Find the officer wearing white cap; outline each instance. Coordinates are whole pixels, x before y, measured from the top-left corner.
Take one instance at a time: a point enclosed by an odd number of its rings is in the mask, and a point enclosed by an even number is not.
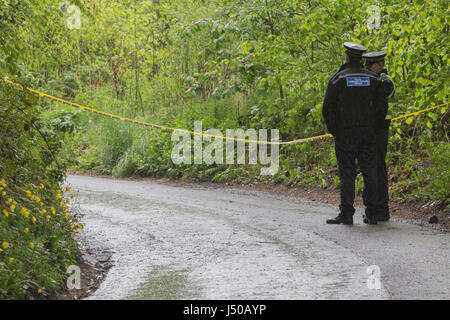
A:
[[[323,105],[323,116],[329,131],[335,138],[335,149],[339,170],[341,202],[339,206],[340,212],[336,218],[327,220],[328,224],[353,224],[355,190],[356,164],[357,159],[363,175],[364,183],[363,199],[366,207],[365,213],[366,217],[365,222],[371,224],[376,224],[377,200],[378,202],[376,161],[375,128],[382,115],[381,105],[377,101],[381,87],[380,76],[364,68],[362,61],[362,55],[367,49],[358,43],[346,42],[344,46],[346,50],[346,63],[340,67],[339,71],[330,78]]]
[[[386,52],[371,52],[363,55],[367,69],[379,75],[382,83],[382,93],[379,98],[382,106],[384,116],[377,126],[375,131],[377,154],[377,169],[378,185],[379,207],[376,216],[377,221],[388,221],[390,218],[388,201],[389,203],[388,184],[386,162],[386,156],[387,152],[389,128],[390,124],[389,100],[393,98],[394,92],[394,84],[387,71],[385,68],[385,62]]]

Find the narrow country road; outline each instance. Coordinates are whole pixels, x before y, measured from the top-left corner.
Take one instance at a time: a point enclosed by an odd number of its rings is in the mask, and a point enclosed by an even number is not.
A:
[[[77,205],[84,215],[82,221],[85,227],[80,236],[87,247],[112,251],[114,264],[103,283],[89,299],[450,299],[450,280],[449,265],[450,257],[449,234],[434,228],[393,221],[373,226],[362,224],[361,209],[355,214],[355,226],[327,225],[325,220],[336,215],[337,210],[333,206],[261,192],[223,187],[218,188],[177,186],[148,181],[129,181],[69,175],[67,183],[78,196]],[[379,266],[381,289],[369,289],[367,268],[373,265]]]

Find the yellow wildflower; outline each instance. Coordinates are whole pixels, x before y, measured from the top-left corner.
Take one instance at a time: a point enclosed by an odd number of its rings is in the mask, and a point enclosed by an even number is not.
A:
[[[32,217],[32,223],[35,224],[36,222],[36,218],[34,217]]]
[[[38,294],[41,294],[42,293],[42,289],[40,288],[37,290]]]
[[[14,258],[10,257],[9,259],[9,263],[12,263],[14,260]]]
[[[26,193],[27,196],[29,197],[33,196],[32,195],[31,191],[27,190]]]
[[[4,217],[8,217],[9,215],[9,211],[8,213],[7,209],[3,209],[2,213],[6,216]]]
[[[3,251],[2,247],[1,249],[0,247],[0,253],[4,252]]]
[[[27,218],[28,218],[28,217],[30,213],[29,211],[25,211],[24,213],[24,217]]]
[[[28,233],[29,232],[29,228],[25,228],[25,232]]]
[[[2,196],[6,196],[6,192],[2,191],[1,195],[2,193]]]
[[[0,186],[1,185],[4,187],[8,186],[7,185],[4,179],[3,178],[0,182]]]
[[[63,207],[64,203],[61,201],[59,205],[61,206],[59,207]]]
[[[7,202],[8,204],[13,202],[13,199],[9,198]]]
[[[40,206],[44,206],[44,203],[42,202],[40,202]]]
[[[67,192],[71,190],[71,187],[67,187],[66,189],[66,193]]]
[[[41,183],[39,186],[40,189],[44,189],[44,185]]]
[[[54,207],[52,205],[51,209],[50,209],[52,214],[55,215],[56,213],[56,211]]]
[[[33,248],[34,247],[34,243],[32,242],[29,243],[30,248]]]
[[[47,211],[44,209],[42,209],[40,213],[42,215],[46,213]]]
[[[51,216],[48,215],[46,216],[46,220],[48,223],[51,218]]]
[[[10,206],[10,211],[13,212],[14,212],[16,207],[14,204]]]
[[[8,246],[9,245],[8,242],[4,241],[2,244],[3,249],[6,249]]]

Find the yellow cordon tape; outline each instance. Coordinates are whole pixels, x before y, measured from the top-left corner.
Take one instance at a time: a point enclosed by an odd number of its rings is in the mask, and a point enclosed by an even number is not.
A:
[[[327,134],[306,138],[285,142],[273,142],[244,139],[234,137],[220,136],[208,134],[200,132],[196,132],[184,129],[173,128],[144,122],[112,114],[91,108],[84,106],[59,98],[46,94],[30,88],[24,88],[23,86],[12,81],[0,78],[4,82],[9,84],[26,90],[39,96],[43,97],[86,111],[97,114],[132,123],[165,131],[176,131],[193,135],[216,138],[226,140],[241,141],[239,142],[275,145],[286,145],[303,143],[325,138],[334,137],[330,134]],[[415,112],[397,117],[392,119],[391,122],[395,122],[401,120],[411,117],[417,116],[423,113],[448,105],[450,102],[448,102],[443,104],[435,106]]]

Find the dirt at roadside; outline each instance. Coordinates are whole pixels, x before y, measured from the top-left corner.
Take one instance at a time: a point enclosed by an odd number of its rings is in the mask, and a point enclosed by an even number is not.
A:
[[[53,297],[49,297],[50,300],[80,300],[89,296],[98,289],[101,283],[106,276],[109,270],[114,265],[111,259],[112,253],[110,252],[102,252],[91,250],[82,251],[76,255],[77,264],[80,268],[81,274],[81,289],[68,290],[68,289],[57,292]]]

